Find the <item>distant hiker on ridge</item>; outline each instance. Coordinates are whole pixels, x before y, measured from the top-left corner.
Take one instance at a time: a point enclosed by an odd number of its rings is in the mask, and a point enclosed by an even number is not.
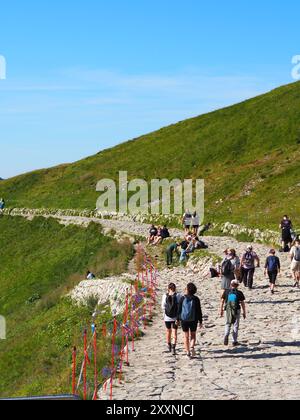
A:
[[[283,218],[279,227],[280,227],[282,234],[282,251],[285,252],[289,252],[292,246],[293,239],[292,236],[292,232],[293,226],[292,222],[289,217],[286,214]]]

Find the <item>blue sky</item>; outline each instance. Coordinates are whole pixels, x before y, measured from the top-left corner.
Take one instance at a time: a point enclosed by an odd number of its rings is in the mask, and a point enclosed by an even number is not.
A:
[[[292,56],[300,54],[299,25],[300,5],[298,1],[264,0],[228,0],[204,2],[197,0],[68,0],[60,1],[12,0],[1,5],[0,24],[0,52],[7,60],[7,80],[0,80],[0,154],[1,160],[0,177],[8,177],[30,170],[79,159],[121,142],[186,118],[234,103],[267,91],[279,85],[292,82]]]

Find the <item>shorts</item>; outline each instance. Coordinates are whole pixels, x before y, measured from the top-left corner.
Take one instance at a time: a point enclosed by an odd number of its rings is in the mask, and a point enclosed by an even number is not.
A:
[[[166,327],[168,330],[175,329],[173,330],[178,330],[178,327],[176,322],[174,321],[172,322],[165,322]]]
[[[298,261],[293,261],[292,263],[291,270],[294,272],[300,272],[300,262]]]
[[[190,322],[182,321],[181,324],[183,332],[187,333],[187,332],[191,331],[193,333],[197,331],[198,326],[198,322]]]
[[[270,282],[270,284],[274,284],[275,286],[277,278],[278,274],[278,271],[276,271],[270,272],[269,270],[268,274]]]

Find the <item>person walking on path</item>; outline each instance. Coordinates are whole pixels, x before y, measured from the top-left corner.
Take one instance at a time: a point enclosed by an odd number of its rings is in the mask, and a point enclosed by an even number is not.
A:
[[[181,296],[177,292],[177,288],[174,283],[170,283],[167,294],[164,295],[162,301],[162,307],[164,314],[164,319],[166,327],[166,331],[168,351],[174,355],[176,355],[176,349],[178,337],[178,327],[177,320],[178,316],[179,304]],[[171,342],[173,337],[173,343]]]
[[[192,229],[195,236],[196,234],[197,236],[198,232],[200,225],[200,217],[197,212],[194,212],[192,216]]]
[[[170,266],[174,263],[173,262],[174,252],[179,258],[179,253],[178,249],[180,245],[177,243],[171,243],[167,248],[166,253],[167,261],[167,265]]]
[[[242,276],[242,280],[244,283],[245,287],[248,287],[251,291],[253,288],[254,276],[256,267],[254,262],[257,262],[257,268],[261,267],[260,266],[260,260],[258,256],[254,251],[252,246],[248,246],[246,251],[242,256],[241,260]]]
[[[269,277],[270,286],[270,290],[273,295],[275,292],[276,281],[279,273],[280,273],[281,267],[280,259],[276,256],[276,252],[275,249],[271,249],[268,258],[266,259],[265,268],[265,275]]]
[[[282,250],[283,252],[290,251],[292,244],[293,241],[292,234],[293,225],[291,220],[290,219],[287,215],[285,215],[282,220],[280,226],[280,227],[282,234]],[[287,247],[289,248],[287,251]]]
[[[186,354],[189,359],[196,357],[195,349],[198,323],[201,330],[203,326],[203,316],[202,312],[200,299],[196,295],[197,291],[197,287],[193,283],[189,283],[186,288],[185,295],[181,299],[179,304],[178,317],[178,323],[181,322],[181,326],[184,333],[184,338]]]
[[[231,286],[231,282],[235,279],[235,274],[240,267],[240,259],[237,257],[236,252],[234,249],[229,249],[224,252],[225,253],[225,257],[222,262],[221,267],[220,273],[222,276],[222,280],[221,287],[223,291],[225,290],[229,290]]]
[[[191,212],[187,209],[183,216],[183,225],[186,233],[188,234],[191,228],[192,224],[192,216]]]
[[[295,244],[292,248],[290,253],[291,259],[292,265],[291,263],[291,268],[293,276],[295,282],[294,287],[299,289],[300,285],[300,240],[295,240]]]
[[[233,280],[231,284],[231,289],[227,291],[224,291],[221,302],[221,306],[220,315],[222,319],[224,316],[224,307],[226,311],[226,319],[225,332],[224,345],[227,346],[229,345],[229,339],[232,327],[233,327],[233,346],[235,347],[239,345],[238,340],[240,324],[241,316],[243,311],[243,318],[246,319],[246,312],[245,297],[243,293],[238,290],[239,286],[239,282],[237,280]]]

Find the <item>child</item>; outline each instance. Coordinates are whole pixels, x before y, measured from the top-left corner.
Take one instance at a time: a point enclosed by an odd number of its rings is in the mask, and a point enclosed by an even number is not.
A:
[[[281,268],[280,260],[276,255],[276,251],[273,249],[271,249],[268,258],[266,259],[265,268],[265,275],[269,277],[270,285],[270,290],[273,295],[275,292],[275,287],[277,278]]]

